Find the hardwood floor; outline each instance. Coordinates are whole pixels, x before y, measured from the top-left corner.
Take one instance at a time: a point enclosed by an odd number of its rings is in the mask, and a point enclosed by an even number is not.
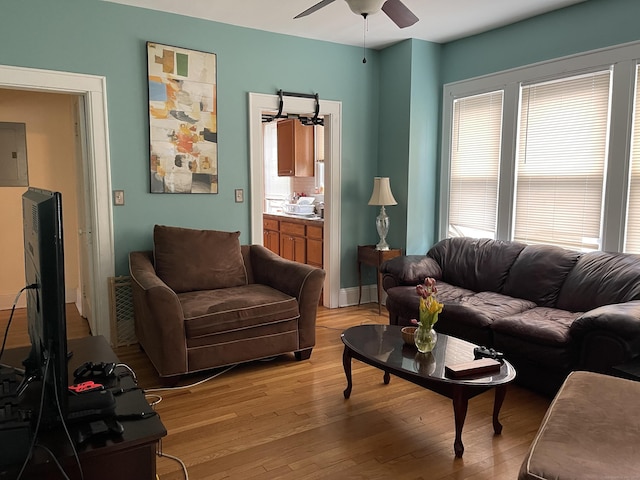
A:
[[[350,400],[344,400],[342,392],[346,385],[342,364],[341,331],[350,326],[365,323],[387,323],[386,310],[378,316],[376,303],[356,307],[319,310],[316,345],[310,360],[297,362],[292,355],[237,366],[228,371],[221,370],[185,378],[181,384],[187,385],[219,373],[217,377],[197,386],[149,393],[149,401],[157,394],[163,399],[156,407],[169,433],[162,443],[162,452],[178,457],[186,464],[190,479],[205,480],[229,479],[256,480],[291,479],[404,479],[445,480],[515,479],[522,461],[551,400],[514,385],[510,386],[500,416],[504,428],[501,436],[494,435],[492,425],[493,392],[484,393],[470,401],[463,433],[465,451],[463,459],[455,459],[453,452],[454,427],[452,401],[396,377],[387,385],[382,384],[382,371],[353,360],[353,391]],[[149,390],[161,386],[152,365],[136,345],[116,349],[119,359],[136,370],[141,387]],[[182,469],[176,461],[162,456],[156,460],[160,480],[184,479]],[[8,347],[27,344],[24,311],[18,311],[7,342]],[[68,310],[68,337],[78,337],[90,333],[86,323],[71,306]],[[0,327],[4,333],[9,311],[0,313]]]

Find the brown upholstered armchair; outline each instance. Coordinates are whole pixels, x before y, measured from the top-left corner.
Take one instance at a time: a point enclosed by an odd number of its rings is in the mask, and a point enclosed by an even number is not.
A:
[[[207,230],[196,230],[156,225],[154,229],[154,251],[131,252],[129,256],[136,334],[141,345],[166,383],[177,381],[182,374],[293,352],[298,360],[308,359],[315,344],[315,323],[318,304],[325,276],[324,270],[283,259],[260,245],[239,245],[239,232],[222,232]]]

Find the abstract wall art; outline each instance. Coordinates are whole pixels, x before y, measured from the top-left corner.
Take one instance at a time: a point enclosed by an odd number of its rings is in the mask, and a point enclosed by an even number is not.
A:
[[[218,193],[217,118],[217,66],[215,54],[147,42],[150,155],[150,192],[155,193]]]

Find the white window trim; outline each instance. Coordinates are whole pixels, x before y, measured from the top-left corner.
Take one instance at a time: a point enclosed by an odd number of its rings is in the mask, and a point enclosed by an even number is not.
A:
[[[623,251],[630,167],[630,140],[632,133],[632,123],[636,65],[640,56],[640,41],[575,55],[492,74],[443,85],[443,119],[438,234],[438,239],[446,238],[448,229],[448,203],[449,193],[453,99],[504,89],[501,171],[499,185],[498,211],[496,239],[511,240],[513,228],[515,154],[516,150],[520,85],[555,78],[560,78],[614,66],[612,88],[611,121],[604,198],[602,240],[602,251]]]

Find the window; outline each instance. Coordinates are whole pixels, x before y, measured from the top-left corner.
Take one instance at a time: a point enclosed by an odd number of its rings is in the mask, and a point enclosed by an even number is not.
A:
[[[264,178],[264,186],[265,200],[264,211],[268,213],[273,213],[277,211],[281,211],[282,205],[288,201],[291,194],[291,177],[282,177],[278,176],[277,153],[277,126],[276,122],[262,123],[263,131]]]
[[[442,152],[440,174],[438,238],[460,235],[521,241],[528,244],[545,243],[582,251],[599,250],[640,254],[640,42],[633,42],[452,83],[444,85],[443,100]],[[480,104],[493,96],[501,107],[501,115],[492,116]],[[486,198],[480,198],[473,182],[481,177],[478,168],[484,172]],[[493,151],[499,160],[497,167],[485,158],[486,151]],[[475,145],[475,150],[464,151],[470,145]],[[497,184],[488,181],[497,177]],[[492,130],[495,123],[500,132]]]
[[[552,244],[576,250],[596,250],[600,248],[603,188],[607,150],[610,99],[611,71],[605,71],[524,86],[521,92],[516,174],[515,220],[514,239],[526,243]]]
[[[457,236],[467,236],[495,238],[498,195],[499,165],[500,159],[503,91],[498,91],[454,100],[453,107],[453,129],[451,143],[451,173],[449,191],[449,220],[448,235],[452,237]]]

